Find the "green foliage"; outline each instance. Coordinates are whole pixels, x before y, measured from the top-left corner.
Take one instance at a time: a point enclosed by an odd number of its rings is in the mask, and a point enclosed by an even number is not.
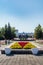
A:
[[[42,37],[42,29],[40,24],[35,28],[34,37],[37,39],[41,39]]]
[[[8,39],[8,28],[6,24],[5,26],[5,35],[4,33],[5,39]]]
[[[15,27],[12,27],[11,30],[12,35],[11,33],[12,37],[12,38],[16,37],[15,31]]]
[[[10,23],[8,23],[7,33],[8,37],[8,39],[9,39],[13,38],[10,36],[12,36],[11,29]]]
[[[5,33],[5,28],[3,27],[2,26],[1,31],[2,35],[6,34]]]
[[[0,40],[4,39],[4,37],[1,31],[0,32]]]
[[[10,23],[8,23],[8,26],[5,26],[5,38],[8,39],[12,39],[16,36],[15,33],[15,28],[10,26]]]
[[[10,26],[10,23],[7,24],[9,25],[5,25],[5,27],[0,28],[0,39],[4,39],[2,38],[7,39],[14,39],[12,38],[16,37],[15,30],[15,28]]]

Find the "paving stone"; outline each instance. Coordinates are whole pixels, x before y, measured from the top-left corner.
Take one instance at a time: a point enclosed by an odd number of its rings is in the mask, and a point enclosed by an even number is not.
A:
[[[0,54],[0,65],[43,65],[43,55],[37,56],[29,54],[16,54],[11,56],[7,56],[4,54]]]

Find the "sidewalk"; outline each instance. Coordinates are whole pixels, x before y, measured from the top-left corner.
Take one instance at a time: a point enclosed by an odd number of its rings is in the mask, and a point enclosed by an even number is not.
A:
[[[11,56],[7,56],[4,54],[2,55],[1,53],[0,58],[0,65],[43,65],[43,55],[41,56],[37,56],[29,54],[30,55],[26,54],[18,54],[20,55],[16,54]]]
[[[38,43],[34,41],[31,41],[31,43],[32,43],[38,47],[39,49],[39,50],[43,51],[43,44]]]

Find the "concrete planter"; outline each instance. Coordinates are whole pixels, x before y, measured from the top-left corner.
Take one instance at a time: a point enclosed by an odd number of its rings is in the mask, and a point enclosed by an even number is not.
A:
[[[9,48],[5,48],[5,54],[9,55],[11,53],[11,49]]]
[[[39,48],[32,48],[31,50],[34,55],[37,55],[39,50],[37,49]]]

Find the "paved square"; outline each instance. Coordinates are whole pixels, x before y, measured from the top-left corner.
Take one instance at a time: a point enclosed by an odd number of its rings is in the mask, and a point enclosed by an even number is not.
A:
[[[0,54],[0,65],[43,65],[43,55],[41,56],[37,56],[29,54],[15,54],[11,56],[7,56],[4,54]]]

